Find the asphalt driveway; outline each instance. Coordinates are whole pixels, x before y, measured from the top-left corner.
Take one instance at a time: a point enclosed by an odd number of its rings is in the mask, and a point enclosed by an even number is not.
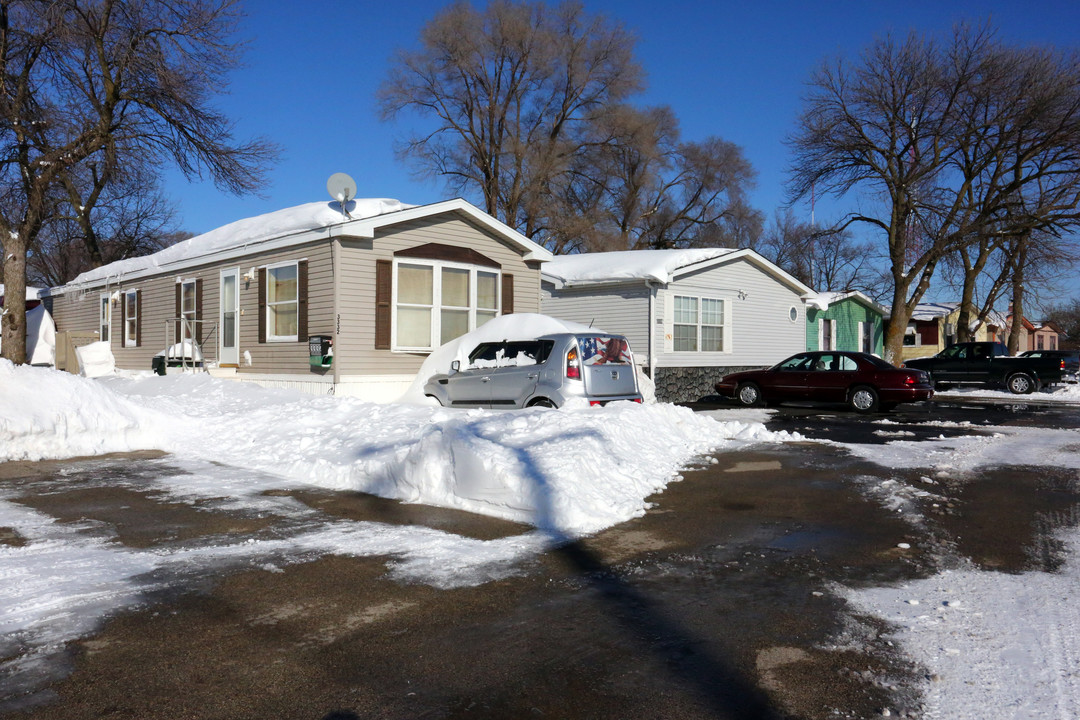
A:
[[[136,606],[115,613],[79,639],[52,647],[44,664],[21,666],[18,643],[0,644],[0,714],[14,718],[682,718],[857,718],[919,715],[919,698],[910,681],[926,673],[895,651],[878,621],[853,615],[830,588],[868,586],[925,576],[958,559],[1008,572],[1055,567],[1054,523],[1075,523],[1080,502],[1075,472],[1016,466],[987,470],[976,482],[937,488],[944,501],[925,511],[931,525],[918,532],[895,512],[868,498],[854,478],[896,477],[898,473],[857,458],[836,443],[798,442],[723,453],[706,459],[656,497],[648,515],[531,559],[505,579],[447,591],[397,580],[387,573],[387,558],[320,555],[301,562],[195,567],[153,585]],[[116,543],[142,548],[188,546],[288,534],[297,519],[289,513],[243,511],[158,497],[142,484],[170,458],[116,456],[80,462],[0,465],[6,497],[62,522],[113,534]],[[520,535],[525,527],[473,515],[346,493],[297,488],[271,498],[310,509],[325,519],[422,525],[481,539]],[[887,419],[909,439],[978,433],[982,424],[1080,428],[1080,414],[1073,409],[944,403],[907,406]],[[807,438],[881,444],[889,438],[865,418],[832,409],[789,408],[769,413],[768,428],[796,431]],[[0,526],[0,545],[19,545],[18,531]]]

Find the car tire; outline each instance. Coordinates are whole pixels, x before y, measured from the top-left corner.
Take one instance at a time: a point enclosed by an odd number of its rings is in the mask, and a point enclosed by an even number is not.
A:
[[[1006,385],[1010,392],[1014,394],[1030,394],[1036,387],[1034,379],[1026,373],[1022,372],[1018,372],[1009,376],[1006,381]]]
[[[877,391],[873,388],[869,386],[857,386],[850,391],[848,399],[849,406],[855,411],[861,413],[868,413],[875,412],[879,407],[879,397]]]
[[[528,403],[527,407],[534,408],[538,407],[541,408],[549,408],[553,409],[557,407],[554,402],[547,398],[540,397],[542,398],[535,398]]]
[[[764,404],[764,399],[760,388],[755,382],[743,382],[736,387],[735,398],[738,403],[746,407],[758,407]]]

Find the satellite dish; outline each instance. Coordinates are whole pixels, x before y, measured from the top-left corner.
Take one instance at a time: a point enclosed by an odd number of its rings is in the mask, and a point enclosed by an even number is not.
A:
[[[348,216],[347,202],[355,197],[357,187],[355,182],[352,177],[345,173],[339,173],[332,174],[327,182],[327,190],[331,197],[339,203],[342,213]]]

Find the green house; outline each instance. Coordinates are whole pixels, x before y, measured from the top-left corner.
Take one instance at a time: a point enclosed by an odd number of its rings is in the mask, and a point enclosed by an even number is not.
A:
[[[884,322],[887,312],[884,307],[859,291],[829,292],[805,297],[807,307],[806,322],[806,350],[843,350],[869,352],[879,356],[883,353]]]

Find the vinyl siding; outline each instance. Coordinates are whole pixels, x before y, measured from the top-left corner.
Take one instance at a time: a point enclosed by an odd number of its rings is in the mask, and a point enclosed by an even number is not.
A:
[[[654,339],[658,367],[750,367],[771,365],[805,348],[805,309],[799,291],[783,283],[745,258],[738,259],[679,277],[658,293],[657,314],[664,324],[664,332],[658,332]],[[730,341],[727,351],[718,353],[665,351],[665,335],[671,327],[673,298],[677,295],[725,299],[725,325],[731,325],[726,336]],[[796,310],[796,319],[793,323],[788,314],[793,306]]]
[[[882,316],[870,308],[852,298],[847,298],[832,304],[824,311],[810,308],[807,312],[806,350],[819,350],[819,329],[820,319],[836,320],[835,350],[860,351],[859,323],[873,323],[873,352],[880,356],[883,351],[883,342],[884,326]]]
[[[344,375],[397,375],[417,372],[427,354],[375,349],[375,260],[392,260],[396,251],[433,243],[469,248],[500,264],[500,271],[514,276],[515,313],[534,313],[540,311],[539,271],[536,263],[525,263],[519,250],[457,213],[420,219],[381,229],[373,240],[343,239],[341,243],[340,313],[335,362],[341,361],[339,372]]]
[[[332,273],[329,242],[323,240],[267,254],[253,254],[240,259],[137,280],[109,284],[107,292],[141,289],[142,343],[138,348],[124,348],[120,306],[114,303],[110,344],[117,366],[126,369],[150,370],[152,357],[172,344],[172,332],[166,328],[175,316],[175,297],[177,278],[202,280],[202,333],[204,358],[216,362],[219,350],[220,270],[239,268],[242,275],[251,268],[279,262],[308,260],[308,334],[329,334],[333,327]],[[239,331],[240,373],[309,373],[307,337],[298,338],[297,342],[258,344],[258,280],[245,281],[241,277]],[[97,330],[97,300],[104,288],[92,288],[82,292],[71,289],[53,300],[58,330]],[[248,367],[242,358],[245,351],[251,352],[252,364]]]
[[[552,317],[592,326],[607,332],[626,335],[638,363],[645,364],[648,358],[649,289],[640,284],[617,286],[607,286],[602,290],[595,288],[574,288],[558,289],[544,282],[541,293],[541,312]]]

